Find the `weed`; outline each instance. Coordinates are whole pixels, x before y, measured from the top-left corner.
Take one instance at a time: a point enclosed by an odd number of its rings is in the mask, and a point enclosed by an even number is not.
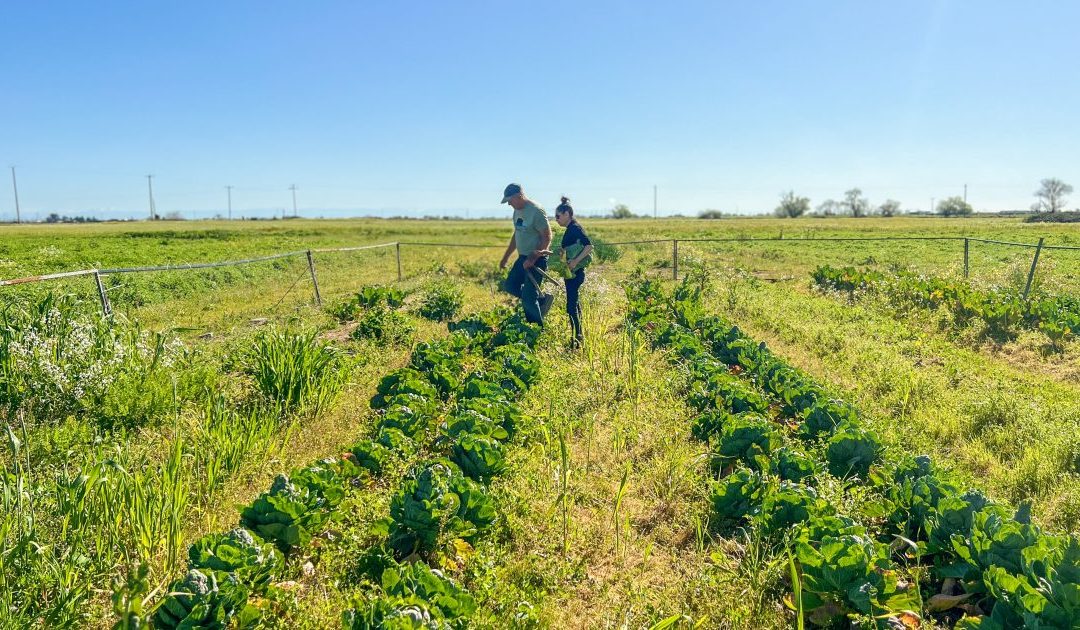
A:
[[[348,375],[349,367],[347,360],[333,347],[317,339],[315,333],[295,333],[285,330],[271,329],[257,335],[242,364],[244,370],[252,379],[265,404],[285,412],[309,413],[315,415],[329,406],[340,392]]]

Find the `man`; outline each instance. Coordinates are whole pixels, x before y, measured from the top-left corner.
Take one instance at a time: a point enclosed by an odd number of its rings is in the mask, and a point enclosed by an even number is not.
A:
[[[514,232],[500,263],[500,269],[505,269],[511,255],[516,249],[518,256],[504,283],[504,290],[521,300],[527,321],[541,324],[554,299],[552,295],[540,293],[539,286],[542,281],[541,272],[547,269],[549,251],[552,235],[544,210],[525,196],[520,185],[512,183],[505,188],[502,203],[508,203],[513,209]]]

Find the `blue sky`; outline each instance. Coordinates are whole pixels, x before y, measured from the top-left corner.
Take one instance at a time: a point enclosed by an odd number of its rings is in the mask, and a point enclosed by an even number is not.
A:
[[[717,209],[746,213],[772,210],[781,191],[792,189],[818,203],[858,185],[874,203],[894,197],[908,209],[926,209],[931,199],[964,194],[977,209],[1027,208],[1040,179],[1054,176],[1080,187],[1080,37],[1080,3],[1070,2],[561,2],[103,2],[8,2],[0,19],[0,166],[16,165],[24,215],[53,212],[142,217],[147,212],[146,174],[153,173],[157,209],[205,216],[225,209],[227,185],[232,185],[236,215],[291,209],[290,184],[296,184],[301,214],[469,212],[470,216],[504,215],[498,203],[504,184],[519,180],[528,194],[550,208],[563,192],[588,213],[619,203],[650,213],[657,184],[661,214]],[[0,181],[0,219],[13,216],[9,171]]]

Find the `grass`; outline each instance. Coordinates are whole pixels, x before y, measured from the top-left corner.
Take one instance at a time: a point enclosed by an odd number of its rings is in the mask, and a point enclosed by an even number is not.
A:
[[[131,561],[148,560],[151,590],[177,577],[176,551],[203,534],[235,526],[235,505],[250,502],[278,472],[336,453],[371,426],[367,402],[380,375],[403,364],[411,348],[351,338],[352,326],[315,307],[305,261],[297,259],[230,269],[107,277],[114,308],[143,329],[181,338],[193,358],[172,368],[193,385],[137,430],[53,417],[23,427],[17,415],[5,415],[7,448],[0,461],[15,480],[4,486],[5,539],[31,533],[58,552],[51,566],[19,564],[4,555],[4,593],[15,598],[33,578],[51,594],[55,616],[21,617],[39,625],[67,619],[89,627],[111,626],[111,578],[128,576]],[[681,375],[623,324],[625,301],[619,282],[639,269],[661,278],[671,278],[670,243],[624,248],[617,261],[591,266],[583,294],[587,345],[579,354],[568,349],[569,325],[558,305],[538,347],[544,375],[522,403],[536,422],[531,440],[509,453],[509,471],[491,485],[504,514],[499,533],[478,545],[463,577],[488,619],[511,620],[521,627],[586,627],[792,627],[794,620],[778,600],[791,569],[752,539],[721,538],[707,528],[709,468],[704,446],[689,438],[691,413],[678,391]],[[788,243],[679,243],[681,272],[705,263],[720,281],[708,304],[816,378],[837,387],[862,409],[892,449],[928,452],[998,499],[1033,502],[1035,519],[1059,532],[1080,528],[1080,354],[1074,346],[1053,357],[1037,351],[1042,340],[1024,337],[1006,345],[987,345],[972,331],[944,327],[920,313],[896,313],[870,301],[842,302],[811,290],[808,272],[820,264],[903,265],[955,278],[963,273],[961,242]],[[299,249],[395,241],[493,243],[493,249],[402,246],[406,313],[415,312],[432,280],[461,292],[465,313],[505,301],[494,289],[496,260],[508,231],[507,222],[299,221],[0,227],[0,278],[78,268],[226,259]],[[1013,241],[1080,244],[1075,228],[998,219],[954,220],[902,218],[864,220],[587,220],[585,229],[612,242],[667,235],[679,238],[856,235],[967,235]],[[293,562],[273,627],[335,627],[354,592],[360,555],[377,537],[371,528],[387,511],[396,481],[350,489],[338,521],[310,554]],[[324,304],[344,302],[364,286],[393,284],[397,271],[393,249],[315,255]],[[1030,251],[972,243],[970,262],[975,283],[1015,285],[1026,277]],[[1037,276],[1042,291],[1080,292],[1080,257],[1073,252],[1044,252]],[[130,514],[129,525],[117,530],[98,517],[104,488],[119,488],[113,513]],[[50,284],[95,309],[96,289],[84,278]],[[307,410],[302,422],[248,403],[264,398]],[[407,315],[419,342],[444,334],[446,325]],[[81,473],[105,475],[112,460],[128,475],[108,474],[110,486],[72,486]],[[261,346],[262,367],[244,375],[239,358]],[[0,287],[4,302],[43,287]],[[351,366],[347,377],[339,374],[323,347]],[[69,495],[57,494],[56,472],[63,472]],[[78,552],[92,559],[89,569],[74,569]],[[57,496],[85,497],[83,504],[59,503]]]

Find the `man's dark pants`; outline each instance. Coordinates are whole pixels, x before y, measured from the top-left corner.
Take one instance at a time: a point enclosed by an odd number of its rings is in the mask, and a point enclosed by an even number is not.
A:
[[[533,323],[544,323],[539,304],[540,294],[537,288],[541,283],[543,278],[538,270],[547,270],[548,260],[546,256],[537,259],[533,270],[527,270],[523,267],[527,256],[519,256],[511,268],[505,281],[503,287],[505,291],[520,299],[525,312],[526,320]],[[531,273],[535,282],[530,281],[527,275]]]

